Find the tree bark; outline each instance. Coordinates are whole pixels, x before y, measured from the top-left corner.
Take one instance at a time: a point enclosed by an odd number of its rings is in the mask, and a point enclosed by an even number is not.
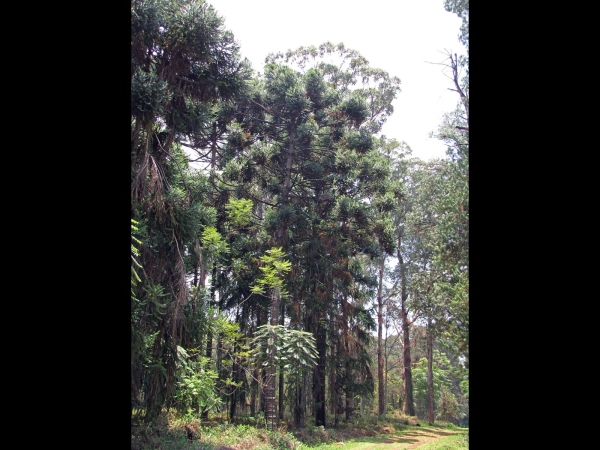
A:
[[[336,386],[336,376],[335,363],[333,363],[329,373],[329,388],[331,393],[330,398],[330,413],[333,418],[334,416],[334,426],[337,426],[338,419],[337,414],[337,408],[336,408],[338,401],[338,394]],[[330,361],[334,362],[336,357],[339,352],[339,342],[335,338],[335,333],[334,324],[331,320],[329,327],[330,342],[336,342],[336,344],[332,345],[330,357]]]
[[[403,259],[401,249],[401,237],[399,234],[398,239],[398,248],[397,252],[401,273],[401,315],[403,335],[403,360],[404,370],[403,374],[404,380],[404,389],[405,393],[404,398],[403,412],[407,415],[414,416],[415,412],[413,394],[412,372],[411,367],[411,350],[409,330],[410,326],[406,305],[406,301],[408,297],[406,285],[406,268]]]
[[[278,407],[279,419],[282,420],[284,419],[284,410],[285,412],[284,403],[284,376],[283,371],[280,370],[279,373],[279,403]],[[281,308],[279,322],[280,325],[284,325],[284,312],[283,303],[281,303],[280,308]]]
[[[276,428],[277,422],[277,407],[275,395],[276,389],[276,368],[273,351],[271,352],[269,358],[269,366],[267,370],[267,379],[265,391],[265,404],[266,410],[265,414],[267,423],[267,429],[272,430]],[[270,324],[274,326],[278,325],[280,297],[280,292],[278,288],[274,288],[272,291],[271,300],[271,317]]]
[[[346,398],[345,417],[347,422],[349,422],[351,418],[352,413],[354,409],[354,402],[353,393],[351,392],[347,392],[346,394]]]
[[[434,395],[433,372],[433,333],[431,327],[431,320],[429,320],[427,331],[427,364],[428,368],[427,383],[427,416],[429,425],[433,425],[435,418]]]
[[[384,375],[383,352],[383,341],[382,337],[383,323],[383,276],[385,261],[385,256],[382,254],[379,270],[379,281],[377,298],[378,300],[378,344],[377,348],[378,378],[378,407],[379,415],[385,416],[385,396]]]
[[[326,356],[326,329],[322,326],[321,321],[323,314],[321,311],[317,320],[317,330],[316,343],[318,355],[317,365],[314,371],[313,391],[314,395],[315,426],[326,426],[326,398],[325,394]]]

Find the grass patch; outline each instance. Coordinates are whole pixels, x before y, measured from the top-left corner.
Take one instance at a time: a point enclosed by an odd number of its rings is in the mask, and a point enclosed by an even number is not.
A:
[[[443,437],[434,441],[429,442],[419,447],[419,450],[465,450],[469,448],[469,437],[467,431],[462,431],[457,434],[449,436]]]

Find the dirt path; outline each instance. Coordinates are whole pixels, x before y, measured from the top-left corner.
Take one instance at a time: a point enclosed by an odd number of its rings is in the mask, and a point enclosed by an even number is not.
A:
[[[415,449],[425,444],[426,443],[449,435],[458,434],[458,432],[442,430],[423,429],[425,430],[420,430],[410,431],[402,434],[402,436],[391,436],[378,443],[372,443],[366,442],[356,447],[355,450],[381,450],[381,444],[387,444],[384,450],[404,450]]]

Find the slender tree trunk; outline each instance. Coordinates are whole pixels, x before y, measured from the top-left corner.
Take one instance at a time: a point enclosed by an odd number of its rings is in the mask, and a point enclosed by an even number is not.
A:
[[[267,380],[265,392],[266,400],[266,412],[267,428],[271,430],[275,429],[277,424],[277,407],[275,395],[276,389],[276,367],[273,352],[271,352],[269,358],[269,365],[267,371]],[[271,317],[270,324],[274,326],[278,325],[280,298],[280,292],[278,288],[274,288],[272,291],[271,300]]]
[[[335,339],[335,335],[334,324],[332,320],[329,325],[330,342],[337,342],[337,345],[332,345],[330,359],[332,362],[332,366],[329,373],[329,389],[331,393],[330,400],[330,413],[334,418],[334,426],[337,426],[338,420],[336,407],[338,402],[337,396],[338,396],[336,381],[335,359],[339,353],[339,347],[339,342]]]
[[[285,410],[284,405],[284,376],[283,371],[280,370],[279,373],[279,403],[278,407],[279,419],[282,420],[284,419],[284,414]],[[280,308],[280,313],[279,324],[284,326],[284,310],[283,303],[281,303]]]
[[[354,409],[354,402],[353,393],[351,392],[347,392],[346,395],[345,417],[345,418],[347,422],[349,422],[351,418],[352,413]]]
[[[379,278],[378,293],[377,297],[378,301],[378,344],[377,348],[378,370],[378,407],[379,415],[385,416],[386,411],[385,404],[384,368],[383,359],[383,341],[382,337],[383,323],[383,276],[385,261],[385,256],[381,257],[379,272]]]
[[[386,317],[384,322],[386,326],[385,334],[384,351],[384,362],[385,366],[384,368],[385,372],[384,387],[384,402],[387,411],[388,389],[388,361],[389,357],[388,350],[388,325],[387,321],[389,316],[389,302],[388,300],[387,305],[388,312],[386,310]],[[393,407],[393,400],[392,398],[391,403]]]
[[[255,417],[256,413],[256,402],[257,394],[259,390],[258,380],[260,376],[259,368],[255,368],[253,372],[253,378],[251,382],[250,406],[251,417]]]
[[[285,399],[284,394],[284,375],[282,371],[280,371],[279,376],[279,399],[278,397],[279,404],[278,409],[279,419],[282,420],[284,419],[284,414],[285,410],[284,399]]]
[[[205,355],[207,358],[212,359],[212,354],[213,338],[211,333],[208,333],[207,336],[206,352]],[[204,409],[201,414],[201,418],[204,419],[208,419],[208,410]]]
[[[267,401],[266,399],[267,395],[266,393],[268,385],[267,387],[268,374],[266,369],[261,369],[260,372],[259,383],[261,387],[260,392],[260,401],[259,412],[260,410],[263,414],[266,418],[267,405]]]
[[[214,307],[216,306],[216,280],[217,270],[215,265],[212,269],[211,292],[209,306]],[[207,341],[206,352],[205,356],[210,359],[212,359],[213,339],[212,333],[207,333]],[[208,419],[208,410],[204,410],[201,415],[201,419]],[[219,359],[216,363],[217,367],[217,374],[219,369]]]
[[[299,372],[295,378],[294,376],[295,381],[293,389],[294,389],[293,419],[295,427],[304,427],[304,422],[306,402],[304,397],[306,392],[305,386],[306,384],[306,370],[301,368],[300,374]],[[292,389],[292,385],[288,385],[288,389]],[[308,329],[305,323],[304,330]]]
[[[325,390],[326,360],[326,328],[322,325],[321,320],[325,314],[319,311],[317,323],[317,328],[316,345],[318,354],[317,363],[314,373],[314,379],[313,383],[315,422],[315,426],[326,426],[326,394]]]
[[[344,357],[345,365],[344,369],[347,377],[352,377],[353,375],[350,360],[350,341],[349,336],[350,332],[348,324],[349,324],[349,316],[350,314],[349,309],[348,296],[344,294],[342,306],[342,316],[341,320],[343,333],[342,334],[342,341],[340,345],[342,352],[342,356]],[[345,394],[345,404],[344,408],[346,421],[349,421],[352,414],[353,401],[352,401],[354,393],[351,388],[346,387]],[[346,270],[348,270],[348,265],[346,265]]]
[[[427,416],[429,425],[433,425],[435,418],[434,395],[433,372],[433,334],[431,320],[429,320],[427,331],[427,363],[428,367],[427,384]]]
[[[229,419],[232,424],[235,419],[237,404],[240,399],[240,393],[239,389],[233,386],[230,393],[231,402],[230,406]],[[237,383],[243,381],[242,370],[238,362],[234,361],[232,371],[232,377],[234,382]],[[240,351],[239,343],[236,341],[234,349],[236,353]],[[245,398],[241,405],[242,411],[244,407],[245,403]]]
[[[276,378],[276,369],[273,357],[273,353],[271,353],[269,362],[266,397],[267,425],[268,429],[275,429],[277,418],[277,406],[275,402]],[[289,145],[286,159],[284,177],[284,183],[280,206],[284,208],[288,205],[291,186],[291,172],[293,160],[294,148],[294,130],[295,126],[293,122],[290,126]],[[273,289],[271,297],[271,325],[276,326],[278,322],[281,297],[280,289]],[[287,253],[288,245],[288,241],[286,231],[286,225],[282,220],[278,226],[277,237],[277,242],[283,249]]]
[[[300,376],[300,383],[297,384],[296,389],[296,396],[294,414],[294,419],[296,427],[305,427],[306,396],[306,378],[307,380],[306,370],[302,369]]]
[[[406,305],[406,301],[408,297],[406,285],[406,268],[403,259],[401,249],[401,237],[399,234],[398,239],[398,248],[397,252],[401,273],[401,316],[403,335],[403,341],[404,389],[405,393],[404,398],[404,407],[403,412],[407,415],[414,416],[415,412],[413,394],[411,351],[409,330],[410,326]]]
[[[211,141],[211,155],[210,166],[209,181],[211,188],[209,192],[209,200],[211,203],[214,197],[213,192],[215,189],[215,183],[214,183],[216,163],[217,137],[217,123],[213,122],[212,126]]]

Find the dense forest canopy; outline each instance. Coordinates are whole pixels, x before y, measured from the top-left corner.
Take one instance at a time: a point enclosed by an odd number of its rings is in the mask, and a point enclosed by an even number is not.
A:
[[[264,416],[268,427],[287,417],[298,427],[307,423],[332,427],[359,414],[383,414],[396,408],[429,420],[468,421],[469,188],[468,177],[468,59],[449,53],[443,63],[457,97],[457,109],[445,116],[434,136],[446,143],[448,159],[424,161],[411,157],[410,145],[379,133],[401,91],[401,79],[374,66],[359,51],[328,42],[268,55],[261,75],[254,71],[216,9],[203,0],[131,0],[131,403],[132,413],[151,420],[167,407],[203,417],[224,411],[232,422],[241,415]],[[459,40],[468,48],[468,1],[445,1],[444,8],[463,19]]]

